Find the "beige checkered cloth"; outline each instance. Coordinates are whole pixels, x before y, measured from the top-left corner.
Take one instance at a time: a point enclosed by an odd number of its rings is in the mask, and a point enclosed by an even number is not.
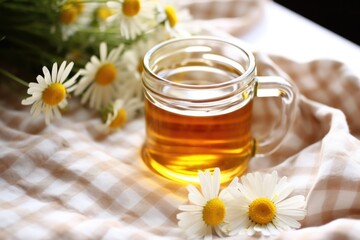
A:
[[[28,107],[21,106],[20,101],[26,96],[18,96],[15,88],[2,78],[0,89],[0,239],[185,239],[183,233],[177,226],[176,214],[178,206],[187,202],[187,191],[185,187],[163,180],[156,176],[143,165],[139,152],[145,136],[143,117],[127,124],[123,130],[110,135],[105,135],[95,129],[100,121],[97,115],[81,106],[75,98],[71,100],[69,108],[62,119],[46,127],[43,119],[31,119]],[[350,72],[342,63],[329,60],[320,60],[304,63],[298,63],[283,57],[256,53],[259,75],[280,75],[293,79],[301,92],[295,124],[278,151],[265,159],[252,159],[249,170],[268,172],[276,169],[280,176],[287,176],[296,187],[296,194],[306,195],[308,213],[299,230],[282,233],[277,239],[359,239],[360,233],[360,122],[360,80]],[[240,1],[220,1],[224,4],[192,5],[190,9],[209,18],[218,10],[225,16],[231,8],[231,17],[242,10]],[[276,120],[277,101],[263,102],[256,100],[255,119],[266,119],[267,126]],[[239,17],[239,24],[247,25],[240,21],[245,18]],[[275,117],[270,122],[268,115]],[[19,89],[25,93],[27,89]],[[226,23],[226,17],[221,22]]]

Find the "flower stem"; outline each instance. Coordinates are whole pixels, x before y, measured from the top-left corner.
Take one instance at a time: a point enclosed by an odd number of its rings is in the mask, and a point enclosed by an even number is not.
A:
[[[6,76],[11,79],[27,87],[28,87],[28,83],[21,79],[17,77],[11,73],[1,68],[0,69],[0,73],[1,73],[5,76]]]

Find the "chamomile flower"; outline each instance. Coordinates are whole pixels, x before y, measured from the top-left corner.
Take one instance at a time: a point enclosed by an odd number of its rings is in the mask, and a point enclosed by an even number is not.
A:
[[[113,103],[108,112],[105,123],[109,130],[116,130],[122,128],[125,124],[127,122],[131,120],[135,117],[137,113],[143,109],[143,103],[141,99],[136,95],[128,95],[123,98],[119,99],[118,99]]]
[[[77,74],[70,79],[68,79],[68,76],[73,67],[74,63],[72,62],[67,65],[67,61],[63,61],[58,70],[58,66],[55,62],[52,67],[51,74],[48,68],[44,67],[42,68],[44,76],[38,75],[36,79],[38,83],[29,83],[29,88],[27,92],[31,96],[21,101],[23,105],[32,105],[30,113],[36,118],[42,111],[44,114],[46,123],[49,124],[54,117],[58,118],[62,117],[59,109],[66,107],[68,103],[66,98],[70,92],[74,90],[74,88],[78,74]]]
[[[286,177],[279,178],[276,170],[270,174],[250,173],[242,177],[236,188],[230,188],[229,192],[234,197],[228,202],[228,206],[234,210],[228,213],[228,224],[221,229],[231,235],[238,233],[252,235],[258,232],[264,235],[275,235],[283,231],[300,228],[301,224],[297,221],[304,219],[306,214],[305,205],[306,205],[304,196],[298,195],[288,198],[293,190],[293,186],[288,182]]]
[[[108,55],[107,44],[103,42],[100,45],[100,59],[96,56],[92,56],[89,62],[85,66],[85,68],[78,71],[81,77],[75,91],[75,95],[79,95],[82,94],[81,101],[83,104],[88,103],[91,108],[100,109],[106,106],[118,97],[119,91],[123,90],[124,79],[128,79],[129,74],[125,68],[127,68],[119,57],[124,47],[122,44],[120,46],[111,50]]]
[[[199,179],[202,193],[191,184],[187,188],[189,192],[188,196],[189,200],[192,204],[179,206],[179,210],[183,211],[176,216],[179,221],[178,224],[185,232],[188,237],[196,239],[201,238],[212,239],[212,230],[214,229],[219,236],[225,236],[221,230],[221,226],[226,222],[224,222],[227,213],[226,204],[227,193],[226,189],[222,190],[219,195],[220,187],[220,171],[218,167],[214,171],[213,175],[211,175],[209,169],[204,172],[199,171]]]
[[[110,22],[117,22],[119,25],[120,32],[122,36],[126,39],[134,39],[145,31],[155,26],[156,21],[155,16],[155,5],[153,1],[147,0],[120,0],[116,1],[110,1],[106,4],[116,12],[111,16],[106,19]]]
[[[94,3],[85,3],[79,0],[68,0],[60,7],[59,16],[59,22],[61,29],[62,36],[63,40],[67,40],[71,36],[75,34],[78,30],[83,28],[89,25],[92,20],[92,16],[91,14],[94,8]]]
[[[175,1],[166,1],[164,0],[159,3],[157,7],[158,21],[164,23],[166,31],[170,34],[171,37],[183,37],[190,36],[191,34],[189,30],[191,29],[186,29],[186,27],[184,23],[190,20],[191,20],[191,16],[188,10],[189,9],[182,9],[180,10]]]

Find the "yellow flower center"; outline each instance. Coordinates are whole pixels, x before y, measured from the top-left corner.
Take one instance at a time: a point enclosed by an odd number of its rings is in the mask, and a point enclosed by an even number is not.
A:
[[[42,96],[42,100],[47,104],[53,106],[58,105],[66,96],[66,90],[64,86],[62,84],[58,83],[53,83],[47,87],[43,92]]]
[[[117,73],[117,71],[114,65],[110,63],[106,64],[105,64],[99,68],[96,74],[95,79],[96,83],[103,86],[107,85],[113,82],[116,77]]]
[[[122,5],[122,10],[123,14],[129,17],[131,17],[137,15],[141,8],[141,4],[140,0],[124,0],[124,1]]]
[[[69,1],[63,5],[60,12],[60,21],[64,24],[69,24],[67,25],[74,23],[77,19],[80,13],[81,14],[83,11],[84,7],[83,3],[76,1]]]
[[[249,206],[249,218],[254,222],[260,224],[267,224],[273,220],[276,214],[276,207],[274,203],[269,199],[265,197],[261,197],[263,198],[258,198],[251,202]]]
[[[120,128],[124,125],[126,121],[126,117],[127,117],[125,109],[123,109],[123,108],[119,110],[116,117],[114,119],[109,126],[109,127],[114,129],[119,128]]]
[[[216,226],[223,222],[226,212],[225,206],[223,202],[223,201],[218,198],[214,198],[214,199],[208,201],[204,207],[203,210],[203,219],[206,224],[212,226]]]
[[[113,10],[105,6],[102,6],[97,9],[97,14],[98,18],[100,21],[104,21],[110,16],[113,14]]]
[[[168,20],[171,27],[175,27],[177,25],[178,21],[177,15],[176,11],[173,6],[169,5],[167,5],[166,4],[165,9],[166,16]]]

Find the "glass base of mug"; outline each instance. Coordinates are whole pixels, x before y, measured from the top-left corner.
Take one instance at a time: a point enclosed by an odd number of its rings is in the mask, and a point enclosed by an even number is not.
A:
[[[152,171],[161,176],[165,178],[179,183],[190,184],[199,184],[198,171],[212,170],[216,167],[210,167],[206,166],[202,167],[196,166],[186,166],[182,167],[170,165],[169,166],[165,166],[161,164],[155,159],[144,145],[142,149],[142,158],[144,162]],[[233,180],[233,178],[237,176],[241,176],[247,169],[248,163],[251,157],[250,155],[245,157],[241,157],[236,159],[237,163],[236,166],[231,167],[225,166],[215,166],[220,168],[221,172],[221,178],[220,180],[221,184],[227,183]],[[193,156],[188,156],[188,158],[198,159],[200,158],[204,159],[209,158],[207,159],[221,158],[221,156],[211,155],[195,155]]]

